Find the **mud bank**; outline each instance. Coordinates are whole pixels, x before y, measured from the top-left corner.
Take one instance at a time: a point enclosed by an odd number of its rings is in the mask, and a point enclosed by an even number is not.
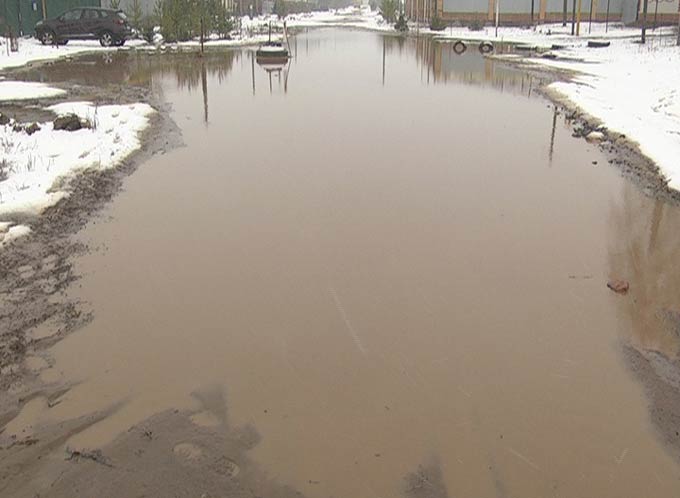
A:
[[[594,117],[563,95],[549,87],[550,83],[561,81],[569,82],[579,75],[576,70],[553,68],[528,62],[525,57],[507,58],[506,56],[493,54],[486,57],[505,65],[518,68],[530,74],[541,76],[549,81],[538,88],[537,92],[555,104],[558,109],[558,114],[564,115],[573,128],[575,137],[585,138],[589,133],[595,131],[602,133],[603,137],[597,140],[598,147],[606,154],[609,162],[620,170],[623,176],[636,184],[649,197],[680,205],[680,192],[668,187],[667,182],[655,162],[641,152],[638,144],[633,138],[609,129],[602,121]]]
[[[623,177],[630,181],[648,197],[675,206],[680,206],[680,192],[670,188],[655,162],[642,153],[637,142],[625,135],[608,129],[601,121],[586,112],[567,98],[557,92],[552,90],[546,84],[537,91],[555,104],[557,115],[563,115],[573,131],[573,136],[588,140],[588,135],[595,131],[602,135],[594,142],[607,158],[610,165],[618,169]],[[621,344],[622,354],[630,370],[643,386],[649,402],[650,419],[660,437],[676,458],[680,461],[680,362],[677,357],[678,350],[675,354],[649,349],[640,348],[625,342]],[[578,74],[569,70],[540,68],[533,64],[529,64],[521,58],[515,59],[491,56],[502,63],[518,67],[525,71],[549,78],[553,81],[569,81]],[[677,336],[678,325],[673,334]]]
[[[670,188],[655,162],[641,152],[637,143],[626,135],[609,130],[602,122],[585,112],[568,99],[551,90],[543,88],[540,92],[556,104],[571,124],[574,136],[587,140],[588,135],[593,132],[601,133],[602,138],[597,140],[597,146],[606,156],[610,164],[617,168],[623,176],[637,186],[647,197],[675,206],[680,206],[680,192]],[[648,350],[626,343],[622,343],[622,353],[630,370],[644,387],[649,403],[650,419],[660,437],[675,457],[680,461],[680,380],[680,362],[676,355],[672,356],[661,351]],[[574,74],[567,71],[549,73],[557,79],[568,80]],[[524,69],[528,66],[520,64]]]
[[[128,157],[117,168],[101,171],[88,170],[69,179],[67,188],[70,195],[47,209],[39,216],[15,216],[12,221],[30,226],[32,232],[0,250],[0,368],[0,389],[9,394],[0,400],[0,414],[15,410],[25,402],[29,386],[39,385],[35,373],[24,360],[27,354],[36,355],[91,319],[86,303],[70,301],[62,292],[78,278],[73,271],[70,259],[88,248],[74,241],[73,236],[121,189],[123,180],[148,158],[156,154],[161,154],[181,144],[180,131],[168,115],[169,108],[160,97],[143,88],[129,87],[119,92],[93,87],[68,86],[69,100],[88,99],[103,103],[122,103],[147,102],[158,111],[151,117],[151,124],[142,137],[143,148]],[[18,116],[21,121],[33,121],[47,113],[29,102],[24,105],[8,105],[3,107],[8,114]]]

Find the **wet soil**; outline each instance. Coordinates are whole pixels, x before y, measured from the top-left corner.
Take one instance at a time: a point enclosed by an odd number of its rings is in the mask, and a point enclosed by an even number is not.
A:
[[[24,384],[35,376],[23,366],[26,350],[40,351],[49,347],[69,333],[86,323],[91,317],[90,312],[64,294],[64,290],[78,279],[72,268],[73,257],[89,249],[85,245],[74,240],[73,236],[121,190],[124,179],[151,156],[164,153],[181,144],[181,134],[168,114],[168,105],[157,95],[142,86],[126,88],[122,93],[108,86],[86,87],[61,83],[60,87],[68,91],[67,99],[54,99],[3,106],[2,111],[21,122],[39,121],[55,117],[40,104],[50,104],[66,100],[91,100],[102,104],[148,102],[158,111],[151,119],[151,125],[142,138],[143,148],[129,157],[116,169],[101,171],[90,170],[68,180],[69,196],[37,216],[15,215],[10,221],[29,225],[32,231],[29,235],[3,248],[0,261],[0,388],[11,395],[2,398],[2,412],[16,404],[16,397],[10,394],[25,391]],[[31,336],[30,331],[39,329],[42,325],[50,331]],[[20,78],[23,71],[15,71]]]
[[[457,160],[443,166],[421,146],[382,159],[368,152],[376,143],[351,132],[352,146],[373,158],[377,172],[351,168],[362,160],[332,161],[327,150],[309,149],[311,165],[294,145],[291,160],[266,160],[237,152],[235,162],[220,162],[220,140],[256,147],[253,137],[237,131],[220,110],[242,117],[240,125],[253,135],[262,123],[246,115],[268,115],[274,129],[293,125],[277,113],[289,78],[258,72],[252,100],[245,103],[251,69],[247,56],[214,63],[212,72],[189,60],[163,59],[161,71],[138,88],[122,82],[115,97],[149,101],[160,111],[148,134],[145,149],[116,171],[83,175],[73,181],[74,194],[38,219],[31,219],[32,235],[3,251],[0,266],[2,370],[0,495],[72,497],[87,489],[101,496],[366,496],[558,496],[614,496],[652,489],[655,496],[673,496],[679,472],[647,428],[646,402],[618,360],[621,347],[651,400],[652,421],[671,448],[677,448],[678,398],[674,281],[664,270],[673,260],[678,209],[651,168],[619,137],[609,136],[600,150],[569,137],[576,129],[597,124],[564,108],[545,110],[544,101],[517,102],[541,86],[522,72],[499,68],[447,70],[436,47],[394,40],[381,80],[391,92],[390,78],[411,89],[432,82],[434,94],[455,107],[473,129],[483,130],[461,100],[448,101],[447,85],[470,98],[487,98],[507,116],[525,108],[527,127],[535,137],[550,128],[536,122],[553,114],[550,146],[534,147],[510,130],[490,136],[502,154],[479,162],[485,140],[475,148],[456,140]],[[305,35],[295,48],[331,73],[318,58],[349,42],[343,35]],[[71,87],[71,66],[56,65],[23,75]],[[349,119],[339,109],[329,133],[352,129],[382,139],[382,131]],[[319,82],[301,62],[291,81],[313,95]],[[612,296],[604,285],[609,276],[631,279],[630,295]],[[78,88],[74,98],[97,95],[99,72],[83,69],[91,83]],[[187,175],[187,166],[206,168],[218,191]],[[121,73],[129,83],[146,63],[137,58]],[[342,135],[337,142],[319,139],[336,156],[346,147]],[[412,137],[391,125],[388,136],[403,144]],[[506,142],[521,141],[525,157],[515,158]],[[364,34],[357,48],[371,52],[374,35]],[[619,165],[625,179],[604,169],[608,158]],[[130,172],[146,164],[111,205]],[[424,168],[415,178],[401,162]],[[420,83],[410,81],[414,63],[420,69]],[[504,166],[514,167],[517,178],[505,177]],[[188,147],[176,150],[181,129]],[[543,240],[555,222],[554,243]],[[457,214],[478,212],[468,224]],[[445,140],[432,128],[427,140]],[[417,94],[425,108],[433,96]],[[348,72],[342,56],[332,61]],[[485,94],[465,89],[489,86]],[[323,118],[306,109],[308,119]],[[518,191],[531,202],[514,199]]]

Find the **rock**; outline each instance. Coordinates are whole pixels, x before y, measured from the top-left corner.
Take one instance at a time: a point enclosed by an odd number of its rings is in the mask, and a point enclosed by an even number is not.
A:
[[[0,125],[6,125],[10,123],[10,118],[6,115],[0,112]]]
[[[619,294],[626,294],[629,289],[629,282],[622,280],[615,279],[611,280],[607,283],[607,287],[611,290]]]
[[[77,115],[73,114],[67,114],[56,118],[53,123],[54,129],[55,130],[75,131],[79,130],[83,127],[80,119]]]
[[[601,142],[604,138],[604,134],[602,132],[598,131],[592,131],[586,135],[586,141],[587,141],[591,143],[597,143]]]
[[[39,125],[35,122],[25,127],[24,130],[28,135],[31,135],[41,129]]]

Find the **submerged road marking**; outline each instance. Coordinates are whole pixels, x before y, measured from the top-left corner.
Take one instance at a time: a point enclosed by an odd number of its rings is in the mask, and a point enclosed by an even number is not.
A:
[[[349,319],[339,298],[334,288],[332,286],[328,288],[333,298],[336,308],[339,312],[344,322],[346,327],[356,346],[359,350],[364,356],[368,353],[366,349],[361,342],[357,333]]]
[[[534,469],[538,471],[541,471],[540,467],[534,463],[526,457],[518,452],[512,448],[507,448],[507,450],[516,456],[527,464]]]

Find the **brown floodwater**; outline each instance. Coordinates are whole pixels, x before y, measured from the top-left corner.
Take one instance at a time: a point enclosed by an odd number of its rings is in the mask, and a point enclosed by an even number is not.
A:
[[[69,439],[70,447],[102,447],[131,426],[169,408],[202,410],[194,393],[222,391],[232,426],[253,425],[262,439],[250,455],[271,477],[312,497],[374,498],[400,495],[406,475],[421,466],[438,465],[450,497],[678,497],[680,470],[652,428],[642,387],[628,371],[620,350],[623,342],[675,353],[678,339],[661,334],[655,305],[678,306],[677,280],[665,273],[677,258],[679,209],[647,198],[591,145],[573,137],[561,114],[535,92],[540,79],[482,58],[473,49],[458,57],[448,44],[330,28],[297,34],[289,67],[268,71],[254,63],[252,50],[212,53],[201,62],[193,56],[116,55],[113,60],[83,59],[77,71],[58,64],[39,70],[46,81],[86,78],[149,84],[169,101],[186,146],[148,160],[125,182],[125,190],[79,236],[95,250],[77,260],[82,278],[70,296],[91,303],[93,322],[60,342],[49,352],[55,365],[43,374],[76,384],[51,410],[36,400],[10,425],[12,430],[116,407],[113,414]],[[608,277],[629,278],[646,299],[615,295],[605,287]],[[210,423],[209,412],[195,418]]]

